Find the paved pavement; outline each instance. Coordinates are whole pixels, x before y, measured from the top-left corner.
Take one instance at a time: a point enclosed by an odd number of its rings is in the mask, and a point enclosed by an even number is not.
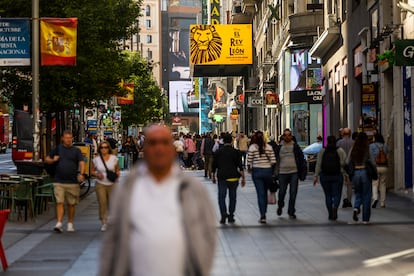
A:
[[[354,224],[352,220],[352,209],[340,209],[338,222],[329,222],[325,210],[322,190],[320,186],[312,187],[310,176],[306,182],[301,182],[297,202],[297,220],[290,220],[285,211],[280,218],[276,214],[276,206],[268,206],[268,225],[259,225],[257,221],[259,217],[254,186],[248,176],[247,186],[239,190],[235,226],[217,226],[219,230],[219,240],[212,276],[241,275],[392,275],[414,275],[414,202],[409,198],[390,193],[387,202],[387,209],[372,209],[371,225]],[[78,207],[74,224],[77,231],[73,233],[56,234],[51,231],[54,225],[54,209],[30,222],[8,222],[3,239],[10,268],[2,275],[62,275],[71,276],[96,275],[102,234],[99,230],[98,207],[95,194],[91,193]],[[203,171],[190,171],[189,173],[199,178],[206,187],[216,207],[216,186],[203,177]]]

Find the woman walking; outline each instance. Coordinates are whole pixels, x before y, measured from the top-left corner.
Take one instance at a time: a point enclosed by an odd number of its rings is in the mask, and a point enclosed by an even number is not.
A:
[[[322,148],[318,154],[315,170],[313,186],[317,184],[319,175],[320,180],[325,196],[325,202],[328,213],[328,220],[337,220],[337,211],[340,203],[343,183],[343,178],[347,176],[344,169],[346,158],[346,152],[341,148],[336,146],[336,136],[327,136],[327,144],[326,148]]]
[[[248,172],[252,174],[252,178],[256,189],[260,214],[260,223],[266,223],[267,201],[267,194],[268,188],[272,183],[272,166],[276,163],[276,159],[272,147],[265,142],[262,132],[257,131],[253,140],[255,142],[249,146],[248,153],[247,163],[248,167]]]
[[[364,224],[368,224],[370,220],[372,191],[372,176],[371,168],[376,169],[370,149],[368,137],[364,131],[358,134],[347,161],[347,163],[354,168],[352,179],[352,183],[354,188],[355,197],[353,217],[354,222],[359,220],[358,216],[361,210],[360,209],[362,205],[362,218]]]
[[[370,144],[370,148],[373,156],[373,160],[375,160],[377,166],[378,176],[378,180],[373,180],[372,185],[373,199],[372,208],[376,208],[378,201],[378,189],[380,194],[380,202],[381,208],[385,208],[386,190],[387,173],[388,169],[387,164],[387,159],[388,150],[383,137],[381,134],[378,133],[374,135],[374,140],[372,144]]]
[[[101,221],[101,231],[106,231],[107,225],[107,216],[110,198],[116,180],[112,179],[108,174],[115,173],[119,178],[120,170],[117,157],[111,154],[110,153],[110,146],[108,142],[103,141],[98,148],[98,155],[93,159],[92,166],[92,175],[97,178],[95,188],[99,206],[99,218]]]

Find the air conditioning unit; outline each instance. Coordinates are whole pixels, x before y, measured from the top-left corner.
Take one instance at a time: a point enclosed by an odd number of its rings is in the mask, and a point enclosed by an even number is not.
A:
[[[93,120],[97,120],[97,109],[95,108],[85,108],[84,113],[84,117],[86,121]]]

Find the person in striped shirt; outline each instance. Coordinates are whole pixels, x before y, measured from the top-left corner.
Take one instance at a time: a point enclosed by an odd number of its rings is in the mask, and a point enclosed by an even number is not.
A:
[[[248,167],[248,172],[252,174],[252,178],[256,189],[260,214],[260,218],[259,222],[263,224],[266,223],[267,201],[267,194],[268,188],[272,182],[272,168],[276,161],[275,155],[273,150],[271,146],[266,143],[262,131],[257,131],[254,135],[253,143],[249,146],[248,153],[247,161]]]

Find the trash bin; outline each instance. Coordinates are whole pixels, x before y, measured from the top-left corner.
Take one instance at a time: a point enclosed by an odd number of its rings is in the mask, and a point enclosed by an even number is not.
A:
[[[118,160],[119,166],[121,170],[124,170],[125,157],[121,155],[118,155]]]
[[[6,271],[8,266],[6,257],[2,242],[2,238],[6,222],[7,222],[8,216],[10,212],[9,208],[4,210],[0,210],[0,257],[2,264],[3,270]]]

